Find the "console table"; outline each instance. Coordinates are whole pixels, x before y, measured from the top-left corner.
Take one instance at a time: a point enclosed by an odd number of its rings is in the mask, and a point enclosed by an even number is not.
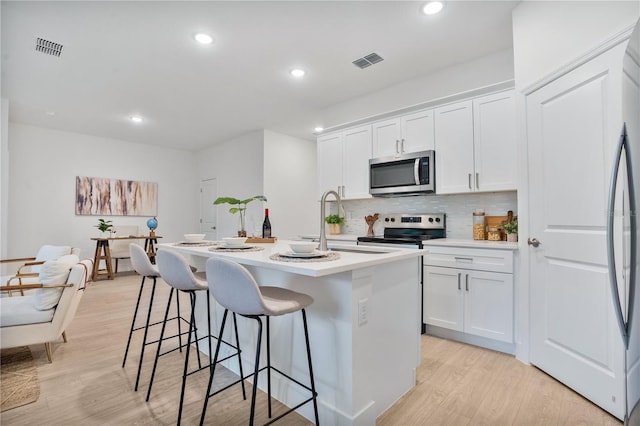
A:
[[[145,244],[144,248],[152,263],[155,263],[156,250],[155,245],[159,242],[156,240],[162,236],[129,236],[125,237],[95,237],[90,239],[96,241],[96,246],[92,276],[93,281],[97,281],[99,277],[103,276],[107,279],[112,280],[114,276],[112,266],[112,262],[109,245],[109,241],[120,240],[145,240]],[[99,269],[101,259],[105,261],[106,269],[102,270]]]

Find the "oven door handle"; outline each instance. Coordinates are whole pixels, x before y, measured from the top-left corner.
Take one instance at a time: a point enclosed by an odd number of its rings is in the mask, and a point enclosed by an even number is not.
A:
[[[384,247],[389,248],[408,249],[406,248],[413,249],[422,249],[422,244],[415,243],[397,244],[393,243],[373,242],[367,242],[357,241],[357,245],[367,246]]]

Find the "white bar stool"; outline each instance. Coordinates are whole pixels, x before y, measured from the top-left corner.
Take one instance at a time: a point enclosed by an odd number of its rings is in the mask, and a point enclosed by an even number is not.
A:
[[[313,299],[309,295],[278,287],[259,286],[254,278],[245,267],[237,263],[222,259],[211,258],[206,261],[206,274],[211,294],[219,304],[225,308],[219,335],[223,335],[227,313],[231,312],[248,318],[255,319],[258,323],[258,331],[254,373],[247,377],[253,376],[252,398],[249,425],[254,425],[255,407],[259,371],[267,369],[268,416],[271,420],[265,424],[271,424],[305,404],[312,401],[314,406],[315,422],[319,426],[317,398],[313,373],[305,308],[313,303]],[[309,372],[310,386],[305,385],[271,365],[270,348],[269,318],[295,312],[301,311],[303,322]],[[311,397],[275,418],[271,419],[271,370],[275,371],[311,392]],[[214,357],[214,364],[212,368],[205,400],[199,425],[203,425],[209,398],[217,393],[211,394],[211,390],[215,369],[215,364],[220,350],[220,341],[218,341]],[[266,334],[267,364],[264,368],[259,367],[262,332],[262,323],[261,316],[266,316]],[[241,371],[240,381],[243,383],[244,378]]]
[[[132,321],[129,335],[123,359],[122,368],[125,367],[133,332],[144,329],[144,332],[134,390],[138,390],[141,371],[146,346],[159,342],[156,340],[151,342],[147,341],[149,327],[163,323],[163,321],[158,321],[150,324],[157,278],[161,276],[157,267],[151,263],[148,256],[141,246],[134,244],[130,244],[129,249],[131,262],[132,266],[138,274],[142,276],[140,287]],[[146,278],[151,278],[153,282],[149,302],[146,320],[144,326],[136,327],[135,325],[141,300]],[[165,321],[178,320],[178,336],[181,349],[182,347],[182,340],[181,321],[186,321],[180,314],[179,298],[176,298],[177,310],[177,316],[175,317],[166,319]],[[177,337],[175,336],[170,336],[166,338]]]
[[[207,281],[196,276],[184,257],[177,253],[167,250],[159,250],[156,256],[158,269],[163,280],[171,286],[171,290],[165,314],[165,321],[163,325],[158,345],[150,382],[147,394],[147,402],[150,395],[159,357],[177,350],[173,349],[161,354],[161,345],[163,340],[166,322],[169,312],[172,294],[176,290],[186,292],[190,295],[191,307],[188,340],[187,340],[180,399],[177,424],[180,425],[187,377],[207,367],[213,370],[215,362],[221,362],[237,355],[241,373],[242,367],[238,336],[236,327],[236,346],[219,338],[217,347],[224,343],[236,351],[222,360],[213,359],[209,355],[209,359],[214,361],[203,367],[201,363],[199,345],[201,340],[208,339],[208,354],[212,353],[211,337],[218,338],[211,334],[210,299]],[[207,295],[207,322],[208,326],[207,335],[199,337],[195,319],[196,291],[205,291]],[[188,372],[188,364],[190,353],[190,346],[195,341],[198,361],[198,369]],[[246,398],[244,382],[242,386],[244,398]],[[192,332],[195,337],[192,341]]]

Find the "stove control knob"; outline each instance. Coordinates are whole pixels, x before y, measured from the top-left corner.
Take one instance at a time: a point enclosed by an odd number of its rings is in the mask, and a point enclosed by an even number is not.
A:
[[[429,217],[428,220],[430,223],[433,223],[434,219],[433,217]]]
[[[438,223],[442,220],[439,218],[434,219],[437,221],[435,222],[439,222]]]
[[[384,222],[389,222],[390,219],[388,218],[383,219],[386,221]]]
[[[395,218],[392,217],[390,220],[391,222],[395,222]]]

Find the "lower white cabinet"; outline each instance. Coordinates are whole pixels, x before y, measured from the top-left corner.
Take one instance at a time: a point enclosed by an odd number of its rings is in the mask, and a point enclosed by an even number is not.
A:
[[[467,334],[509,343],[514,341],[513,325],[514,321],[513,306],[513,255],[511,251],[495,250],[444,248],[429,248],[430,254],[425,256],[423,304],[423,323]],[[490,258],[494,262],[486,262]],[[438,266],[443,264],[453,266]]]

